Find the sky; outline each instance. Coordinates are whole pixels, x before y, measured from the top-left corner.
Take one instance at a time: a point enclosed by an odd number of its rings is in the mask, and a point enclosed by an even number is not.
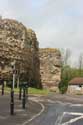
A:
[[[78,58],[81,52],[82,54],[83,52],[83,30],[83,0],[0,0],[0,15],[4,18],[12,18],[17,20],[20,22],[21,22],[27,27],[31,28],[36,32],[40,47],[44,47],[61,48],[59,49],[66,48],[70,48],[72,57],[71,55],[72,64],[77,65]]]

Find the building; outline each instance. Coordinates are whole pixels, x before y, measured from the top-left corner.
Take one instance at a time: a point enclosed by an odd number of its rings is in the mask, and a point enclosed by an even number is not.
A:
[[[83,77],[77,77],[73,78],[73,79],[69,81],[68,89],[68,93],[77,94],[83,94]]]

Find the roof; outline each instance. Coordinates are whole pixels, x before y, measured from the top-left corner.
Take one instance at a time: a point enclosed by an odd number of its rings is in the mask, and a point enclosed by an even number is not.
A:
[[[69,81],[69,85],[83,85],[83,77],[77,77],[73,78],[73,79]]]

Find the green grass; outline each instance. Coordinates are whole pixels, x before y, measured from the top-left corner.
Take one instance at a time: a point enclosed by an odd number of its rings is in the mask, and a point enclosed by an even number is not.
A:
[[[29,94],[37,94],[44,95],[48,95],[49,91],[48,89],[42,89],[42,90],[34,88],[29,88]]]
[[[34,88],[29,88],[28,90],[29,94],[31,94],[36,95],[34,94],[39,95],[48,95],[49,94],[49,90],[47,89],[41,89],[43,90]],[[5,91],[7,91],[9,93],[11,89],[9,87],[5,87]],[[14,89],[15,93],[18,93],[20,91],[18,90],[20,89],[16,88]]]

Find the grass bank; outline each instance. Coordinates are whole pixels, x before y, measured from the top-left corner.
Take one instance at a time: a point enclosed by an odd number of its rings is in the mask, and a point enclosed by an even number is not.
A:
[[[48,89],[44,89],[40,90],[42,89],[30,88],[32,87],[28,88],[28,92],[29,94],[38,95],[48,95],[49,94],[49,90]],[[9,92],[8,93],[12,90],[8,87],[5,87],[5,92]],[[14,90],[16,94],[17,93],[18,95],[19,91],[19,88],[15,88]]]

